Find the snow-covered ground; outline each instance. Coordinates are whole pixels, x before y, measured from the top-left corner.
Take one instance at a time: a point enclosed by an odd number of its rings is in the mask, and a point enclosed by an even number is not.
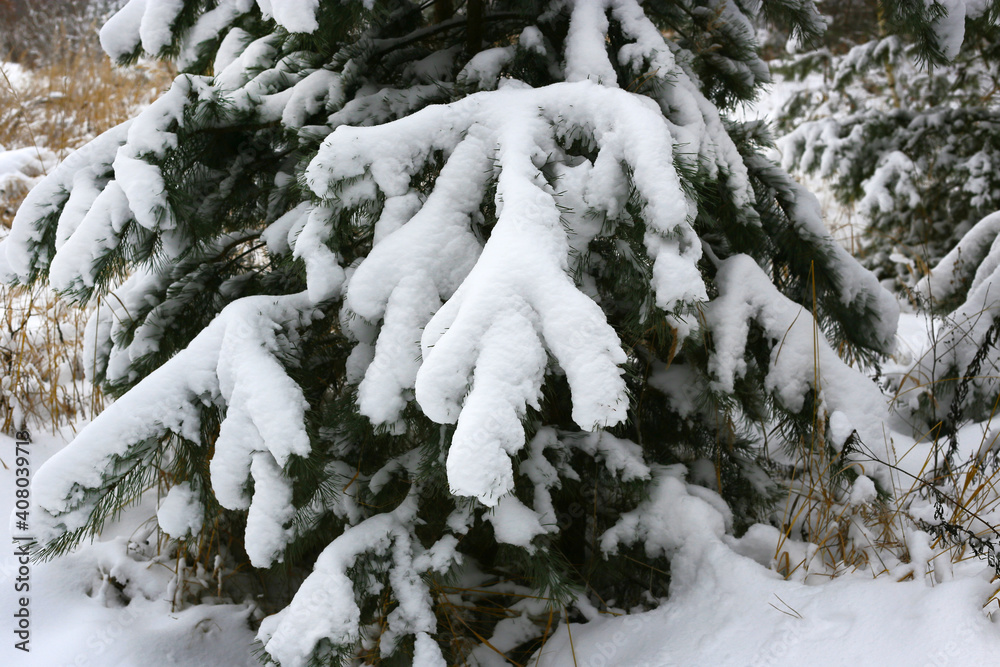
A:
[[[535,664],[547,667],[691,667],[709,665],[720,667],[872,665],[927,666],[990,664],[1000,652],[1000,625],[982,607],[996,588],[990,567],[974,558],[955,567],[950,580],[937,581],[932,577],[900,582],[887,575],[876,579],[864,572],[808,583],[787,579],[763,565],[773,557],[777,531],[761,527],[739,541],[716,536],[705,521],[678,526],[689,543],[674,558],[675,581],[672,598],[657,610],[629,616],[595,615],[591,622],[557,629]],[[16,442],[0,435],[0,515],[12,518],[0,526],[0,540],[9,546],[0,557],[0,608],[5,619],[0,664],[45,667],[121,666],[236,667],[255,665],[250,606],[233,604],[204,605],[171,611],[173,573],[169,564],[132,557],[129,540],[142,541],[141,527],[156,511],[149,501],[129,511],[101,540],[55,562],[30,564],[30,592],[16,592],[20,566],[11,534],[21,535],[14,522]],[[53,434],[38,431],[29,446],[32,471],[63,445],[67,433]],[[16,649],[15,616],[20,596],[30,596],[30,654]]]
[[[1000,648],[1000,627],[981,612],[981,602],[995,587],[987,574],[968,576],[934,586],[914,581],[898,583],[885,578],[843,577],[817,586],[791,582],[741,556],[720,552],[698,564],[696,582],[662,607],[640,615],[603,619],[584,625],[560,628],[544,649],[540,665],[547,667],[692,667],[696,666],[743,667],[783,666],[788,667],[878,666],[911,667],[981,664],[994,664]]]
[[[26,564],[19,545],[25,543],[12,538],[32,535],[30,513],[27,532],[18,529],[15,503],[18,499],[18,457],[27,452],[28,472],[33,473],[74,435],[73,427],[57,433],[31,428],[32,442],[19,453],[17,441],[0,433],[0,565],[0,665],[42,667],[170,666],[187,667],[211,665],[240,667],[259,664],[252,654],[254,635],[249,622],[253,609],[246,605],[222,604],[172,610],[171,599],[175,583],[170,564],[136,556],[132,542],[157,509],[146,502],[123,515],[121,525],[110,526],[99,542],[82,546],[75,553],[52,562]],[[42,175],[58,164],[58,156],[44,146],[0,146],[0,194],[22,192],[37,183]],[[0,95],[10,94],[8,85],[20,90],[30,83],[31,74],[16,64],[1,62]],[[19,311],[32,308],[30,293],[0,301]],[[17,636],[25,600],[27,604],[27,635]],[[4,310],[0,316],[4,328],[22,315]],[[1,391],[14,391],[9,378],[4,377]],[[32,316],[27,326],[41,327],[39,316]],[[17,647],[28,636],[27,652]],[[65,335],[73,336],[72,327],[67,321]],[[7,230],[0,228],[0,239]],[[82,423],[72,425],[78,431]]]

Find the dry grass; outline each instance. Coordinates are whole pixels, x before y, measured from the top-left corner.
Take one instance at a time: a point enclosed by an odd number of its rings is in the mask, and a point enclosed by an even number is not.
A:
[[[0,393],[0,419],[3,431],[10,432],[27,424],[48,424],[54,429],[73,420],[92,418],[103,406],[100,394],[84,381],[82,333],[86,322],[86,311],[60,302],[42,288],[29,290],[1,287],[0,294],[5,315],[0,338],[0,362],[3,378]]]
[[[18,207],[31,186],[68,153],[135,114],[138,109],[152,101],[168,86],[173,74],[162,65],[117,69],[104,54],[90,47],[29,71],[7,65],[0,76],[0,146],[9,151],[20,150],[27,162],[18,172],[0,175],[0,238],[5,237]],[[3,285],[0,289],[0,306],[4,315],[0,327],[0,424],[7,433],[30,422],[55,427],[82,418],[91,419],[102,407],[101,397],[84,382],[83,332],[88,312],[60,303],[46,287],[14,288]]]
[[[789,487],[783,510],[783,535],[776,548],[777,570],[788,578],[834,577],[849,573],[868,572],[874,577],[889,575],[904,579],[914,575],[913,569],[907,566],[912,560],[906,537],[915,524],[904,510],[911,499],[909,492],[900,497],[871,501],[852,501],[850,495],[831,485],[831,474],[842,472],[834,467],[844,467],[844,462],[825,455],[815,447],[805,449]],[[803,540],[816,546],[815,550],[803,551],[793,538]],[[852,466],[861,474],[872,471],[856,461]],[[878,461],[894,460],[892,453],[879,456]]]
[[[992,419],[983,424],[984,434],[976,455],[959,465],[940,460],[950,446],[939,423],[918,438],[904,452],[897,451],[887,425],[883,427],[883,441],[869,444],[851,438],[841,453],[829,450],[824,435],[826,416],[818,405],[814,405],[814,437],[798,443],[780,522],[781,531],[774,558],[777,570],[790,579],[830,578],[849,573],[866,572],[874,577],[887,576],[900,580],[928,578],[931,582],[951,579],[955,563],[989,554],[981,545],[1000,535],[986,518],[1000,506],[1000,460],[993,454],[995,443],[987,441]],[[936,379],[914,377],[922,357],[900,381],[900,387],[934,393]],[[818,330],[814,330],[814,386],[820,386],[821,371],[818,361]],[[887,494],[879,497],[867,476],[878,477]],[[907,410],[898,392],[887,404],[887,418],[892,405]],[[933,343],[923,356],[937,353]]]
[[[933,584],[951,580],[966,561],[986,562],[1000,574],[1000,427],[996,422],[999,397],[988,420],[975,424],[982,432],[979,442],[970,442],[968,432],[961,436],[964,444],[954,462],[945,458],[952,444],[939,423],[912,438],[898,437],[905,444],[900,450],[888,430],[879,444],[853,443],[849,457],[806,442],[800,444],[782,515],[782,534],[775,551],[776,569],[788,578],[815,580],[860,573],[902,581],[915,579]],[[874,475],[877,468],[888,476],[889,497],[858,498],[830,483],[847,468],[860,475]],[[900,382],[910,391],[926,391],[933,395],[938,378],[915,378],[913,369]],[[983,604],[990,613],[1000,611],[1000,587]],[[898,393],[891,401],[905,412],[905,402]],[[803,541],[815,546],[803,550]]]
[[[795,541],[783,539],[776,548],[775,556],[778,571],[789,578],[815,580],[859,573],[902,581],[914,579],[934,584],[950,580],[964,561],[984,561],[995,567],[999,534],[995,522],[1000,503],[1000,472],[995,462],[979,455],[950,471],[934,470],[934,452],[948,447],[945,442],[916,443],[910,452],[926,452],[926,460],[915,475],[897,466],[890,467],[896,495],[872,502],[852,503],[849,497],[832,492],[820,469],[805,470],[791,486],[786,502],[786,526],[783,538],[796,537],[816,545],[815,550],[803,551]],[[1000,592],[999,588],[983,605],[994,612],[1000,609]]]

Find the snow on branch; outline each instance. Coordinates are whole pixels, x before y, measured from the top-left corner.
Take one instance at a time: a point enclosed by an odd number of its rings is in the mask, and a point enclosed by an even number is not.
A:
[[[180,43],[180,62],[183,67],[197,60],[199,47],[216,38],[242,16],[251,13],[255,0],[217,0],[213,2],[199,2],[196,8],[197,16],[190,25],[180,25],[179,20],[186,9],[185,5],[195,4],[184,0],[131,0],[106,22],[100,32],[101,46],[109,56],[117,60],[128,58],[139,49],[152,56],[167,56],[172,45],[176,42]],[[256,0],[256,4],[265,20],[271,18],[290,33],[312,33],[319,27],[316,15],[320,0]]]
[[[269,655],[283,665],[294,667],[306,665],[322,640],[328,640],[336,646],[353,646],[361,636],[360,611],[355,594],[355,583],[349,570],[358,566],[377,571],[383,561],[388,572],[387,581],[398,605],[387,617],[388,628],[380,635],[380,648],[384,656],[391,654],[398,640],[406,634],[418,635],[412,664],[443,667],[445,662],[436,643],[419,639],[435,632],[436,622],[428,587],[421,574],[431,572],[444,573],[460,557],[455,550],[457,540],[448,534],[426,551],[412,531],[418,520],[417,487],[415,483],[405,500],[392,511],[376,515],[348,528],[325,548],[288,606],[262,623],[258,635]],[[382,592],[383,582],[373,571],[364,596],[377,596]],[[414,475],[419,456],[413,452],[403,461]]]
[[[976,299],[972,296],[983,284],[992,279],[1000,263],[1000,212],[986,216],[968,231],[954,248],[916,284],[915,291],[929,302],[948,300],[955,292],[968,289],[968,302],[983,305],[983,298]]]
[[[245,546],[253,564],[265,568],[277,559],[292,536],[285,526],[291,521],[291,485],[281,470],[292,455],[308,456],[311,445],[304,427],[306,403],[299,386],[288,376],[279,360],[288,356],[297,329],[309,323],[313,311],[304,294],[275,297],[247,297],[230,305],[184,350],[158,368],[107,409],[36,473],[36,494],[42,540],[86,527],[95,504],[106,485],[115,481],[116,462],[127,458],[149,441],[171,432],[193,442],[201,442],[201,406],[228,405],[211,463],[212,488],[220,504],[230,509],[249,509]],[[255,480],[252,498],[246,489],[248,478]]]
[[[681,463],[670,466],[656,465],[652,472],[653,482],[649,498],[633,510],[622,515],[616,524],[601,536],[600,548],[606,554],[616,554],[621,545],[643,544],[647,555],[651,558],[662,555],[671,557],[682,548],[694,553],[719,545],[726,530],[726,516],[718,510],[726,505],[716,493],[685,483],[686,469]]]
[[[964,301],[944,318],[937,328],[932,349],[918,361],[905,378],[905,384],[924,391],[922,378],[954,375],[963,378],[961,382],[969,384],[980,405],[993,406],[995,393],[994,380],[1000,367],[1000,356],[990,338],[1000,313],[1000,211],[987,216],[973,227],[961,240],[915,287],[916,293],[931,303],[946,303],[956,294],[965,294]],[[950,369],[945,373],[934,374],[937,368]],[[944,388],[939,386],[934,390],[944,395]],[[974,401],[969,398],[963,408]]]
[[[203,77],[180,76],[166,93],[134,119],[106,133],[67,160],[31,194],[16,215],[11,235],[0,246],[0,253],[6,254],[6,273],[25,283],[47,267],[52,286],[59,292],[88,294],[95,286],[104,261],[126,240],[122,237],[133,223],[147,231],[160,234],[165,258],[177,259],[190,247],[191,241],[178,231],[173,209],[168,201],[166,184],[158,162],[177,145],[176,129],[189,105],[209,93],[209,82]],[[47,240],[53,226],[51,217],[61,208],[53,240]]]
[[[991,15],[993,3],[983,0],[883,0],[885,22],[893,32],[908,32],[915,35],[921,60],[932,65],[943,64],[954,59],[958,54],[966,36],[966,20],[975,20]]]
[[[748,255],[736,255],[720,262],[716,278],[720,296],[705,307],[705,317],[713,337],[713,350],[708,366],[717,390],[731,394],[735,381],[747,371],[745,354],[751,321],[755,322],[773,343],[765,384],[786,410],[799,413],[810,388],[816,393],[836,432],[830,435],[835,447],[840,447],[855,429],[863,441],[870,445],[883,440],[882,421],[886,402],[876,384],[841,359],[818,330],[814,317],[802,306],[782,295],[763,271]]]
[[[340,127],[329,136],[305,173],[310,187],[332,207],[349,196],[351,206],[376,196],[370,182],[387,198],[377,229],[391,227],[354,272],[346,288],[346,302],[353,311],[370,322],[384,321],[372,364],[361,384],[361,411],[379,421],[393,422],[404,404],[398,397],[412,387],[424,413],[439,423],[459,423],[449,457],[449,479],[454,491],[493,504],[513,486],[509,456],[524,446],[521,418],[527,406],[537,407],[549,352],[567,375],[574,398],[574,421],[588,430],[622,421],[627,405],[620,365],[626,360],[621,345],[597,304],[577,288],[568,272],[572,240],[561,220],[560,204],[569,199],[584,203],[599,219],[619,217],[629,194],[629,179],[645,205],[646,245],[652,259],[657,305],[670,311],[708,298],[697,264],[702,248],[690,224],[695,209],[673,164],[674,142],[662,114],[644,98],[585,80],[533,90],[512,86],[473,95],[451,105],[430,107],[399,121],[372,128]],[[295,243],[295,254],[307,261],[311,297],[319,301],[332,295],[321,268],[334,261],[323,242],[330,234],[326,217],[312,216]],[[589,177],[549,183],[544,172],[549,165],[586,161],[566,154],[574,139],[592,145],[598,154]],[[495,180],[497,221],[482,247],[469,228],[490,181]],[[430,194],[421,206],[412,181],[437,152],[447,158]],[[420,369],[401,360],[422,355]],[[337,189],[348,179],[354,179],[347,195]]]
[[[109,182],[113,163],[118,150],[126,141],[132,119],[115,127],[63,160],[51,173],[29,192],[16,214],[10,233],[0,244],[0,280],[27,283],[37,274],[48,270],[52,258],[49,243],[57,250],[72,236]],[[54,240],[46,240],[52,228],[55,227]]]

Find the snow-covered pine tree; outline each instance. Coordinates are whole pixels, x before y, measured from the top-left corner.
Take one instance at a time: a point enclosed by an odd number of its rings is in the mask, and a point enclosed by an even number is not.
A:
[[[290,603],[268,590],[259,635],[266,657],[288,667],[361,661],[433,665],[496,662],[496,651],[525,658],[560,619],[650,605],[667,594],[670,561],[695,530],[714,539],[768,517],[782,450],[806,445],[836,456],[849,438],[880,439],[878,388],[837,355],[868,362],[892,345],[896,303],[824,230],[816,200],[761,153],[769,138],[760,123],[736,124],[724,114],[769,80],[756,51],[754,21],[779,21],[809,39],[823,26],[811,2],[578,0],[438,2],[298,0],[132,0],[102,29],[103,47],[124,63],[146,54],[175,60],[183,72],[155,104],[71,156],[29,195],[0,251],[0,269],[9,282],[46,281],[68,299],[91,304],[89,373],[118,399],[36,474],[33,486],[41,557],[56,556],[96,532],[156,479],[172,480],[162,517],[184,559],[222,555],[257,567],[262,581],[301,582]]]
[[[822,70],[825,74],[821,85],[806,85],[784,107],[778,128],[789,134],[780,140],[784,167],[803,173],[815,173],[828,180],[841,204],[855,208],[863,217],[861,261],[897,289],[910,289],[983,217],[1000,207],[1000,107],[998,103],[1000,55],[1000,2],[881,2],[869,0],[872,14],[878,17],[868,37],[840,56],[829,47],[794,56],[778,69],[787,75],[801,75]],[[949,312],[963,301],[969,285],[948,292],[955,298],[928,303],[939,312]]]

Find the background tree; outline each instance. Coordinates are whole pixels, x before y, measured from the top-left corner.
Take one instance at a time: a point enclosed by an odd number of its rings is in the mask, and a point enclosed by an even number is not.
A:
[[[822,86],[806,85],[783,108],[778,127],[788,135],[781,140],[784,167],[826,178],[840,203],[857,209],[863,217],[861,261],[897,289],[912,288],[980,219],[1000,207],[1000,185],[995,167],[1000,156],[997,95],[1000,85],[997,17],[1000,6],[996,3],[891,3],[873,2],[868,3],[878,18],[878,30],[840,56],[827,49],[795,56],[781,69],[786,75],[825,71]],[[939,312],[947,312],[961,303],[968,286],[948,292],[953,297],[928,304]]]
[[[42,558],[66,552],[161,478],[173,483],[158,515],[180,558],[245,562],[258,569],[267,613],[259,634],[267,658],[285,665],[391,661],[425,666],[487,660],[493,650],[524,660],[549,636],[555,610],[635,609],[667,594],[670,557],[699,534],[714,538],[769,518],[775,480],[788,471],[789,449],[803,446],[847,462],[846,442],[881,437],[879,390],[833,350],[866,364],[891,345],[897,312],[894,300],[825,233],[816,200],[762,155],[770,139],[760,123],[737,123],[724,115],[769,81],[752,29],[754,19],[782,23],[808,40],[823,27],[811,3],[597,0],[440,4],[222,0],[157,3],[133,0],[102,29],[103,48],[124,63],[146,54],[175,60],[184,72],[152,107],[73,154],[29,195],[0,251],[0,271],[10,282],[47,282],[68,299],[97,306],[88,329],[92,378],[119,399],[36,474],[33,489]],[[726,525],[698,518],[725,506]]]
[[[972,422],[990,420],[996,411],[1000,357],[997,352],[996,249],[1000,187],[997,177],[1000,73],[997,47],[998,4],[953,2],[921,5],[870,2],[879,19],[878,32],[841,55],[820,50],[791,58],[782,72],[798,74],[825,72],[830,91],[806,83],[784,108],[780,124],[787,135],[779,141],[787,167],[824,177],[842,205],[857,207],[863,215],[862,260],[927,317],[931,345],[908,372],[888,382],[916,437],[935,440],[933,467],[927,477],[968,484],[985,479],[992,445],[986,444],[968,460],[959,461],[959,430]],[[990,432],[983,442],[992,443],[996,433]],[[905,20],[911,10],[917,24]]]

